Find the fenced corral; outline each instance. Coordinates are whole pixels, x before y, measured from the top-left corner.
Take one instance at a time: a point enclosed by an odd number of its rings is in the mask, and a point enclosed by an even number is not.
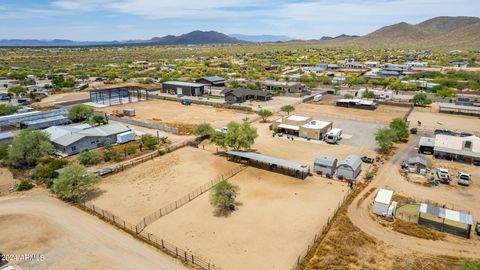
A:
[[[226,180],[234,176],[247,167],[241,165],[223,174],[219,175],[214,179],[191,192],[179,199],[161,208],[150,215],[144,218],[135,226],[137,232],[142,232],[144,228],[151,224],[160,218],[174,211],[196,198],[203,194],[214,186],[221,181]]]
[[[305,249],[300,254],[297,258],[297,260],[293,265],[290,270],[294,270],[296,269],[301,265],[303,264],[305,258],[314,247],[318,239],[322,238],[321,237],[327,230],[330,226],[334,218],[337,214],[339,210],[347,200],[351,194],[353,190],[354,189],[349,189],[341,201],[340,201],[335,209],[333,214],[329,217],[328,218],[327,222],[313,238],[309,243]]]
[[[147,128],[160,130],[171,133],[175,134],[179,134],[179,130],[180,129],[171,127],[164,125],[144,122],[136,120],[123,118],[112,115],[108,115],[108,118],[112,120],[132,125],[134,125]]]
[[[193,138],[192,140],[188,140],[173,144],[162,148],[157,150],[152,153],[138,157],[134,159],[119,164],[115,166],[110,168],[112,172],[110,173],[116,173],[135,166],[146,161],[154,159],[154,158],[173,151],[189,145],[193,145],[195,144],[195,140]]]
[[[205,270],[220,270],[220,268],[204,259],[199,257],[188,251],[164,240],[150,233],[144,232],[138,233],[135,226],[127,222],[121,218],[105,210],[88,203],[82,203],[81,206],[106,221],[146,242],[151,245],[175,257],[180,259],[189,265],[198,269]]]
[[[117,105],[126,103],[137,102],[148,99],[149,95],[148,90],[142,87],[134,86],[125,86],[123,87],[119,87],[103,89],[94,89],[89,91],[90,95],[90,102],[111,106],[113,105]]]

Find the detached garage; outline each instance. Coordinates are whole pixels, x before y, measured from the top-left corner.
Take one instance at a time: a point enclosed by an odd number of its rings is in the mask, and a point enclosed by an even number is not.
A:
[[[360,174],[361,170],[362,161],[360,157],[353,155],[349,155],[341,162],[337,168],[337,177],[340,179],[354,179]]]
[[[374,201],[373,211],[376,215],[387,216],[389,211],[390,206],[392,202],[393,192],[392,190],[380,189],[378,192],[376,197]]]
[[[162,85],[162,92],[164,93],[168,93],[176,95],[193,96],[203,96],[204,94],[206,85],[205,84],[193,83],[189,82],[171,81],[167,81],[169,82],[164,82]]]

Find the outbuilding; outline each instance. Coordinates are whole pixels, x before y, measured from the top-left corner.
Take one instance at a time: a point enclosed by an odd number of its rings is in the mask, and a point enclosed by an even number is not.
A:
[[[420,204],[418,224],[440,231],[467,238],[468,239],[470,238],[471,228],[473,224],[473,218],[471,214],[438,207],[423,203]]]
[[[407,160],[408,170],[409,172],[414,173],[421,174],[425,175],[427,173],[428,169],[428,164],[426,160],[418,156],[413,156],[415,157],[411,157]]]
[[[313,120],[299,127],[299,136],[305,138],[309,139],[322,140],[329,130],[331,130],[332,126],[332,122],[329,122],[317,120]]]
[[[248,89],[226,89],[222,91],[224,95],[226,103],[232,104],[235,103],[242,103],[248,100],[268,101],[272,98],[272,94],[268,92],[258,90]]]
[[[393,192],[392,190],[383,189],[379,189],[374,201],[373,211],[376,215],[387,216],[389,212],[390,205],[392,204]]]
[[[206,84],[194,83],[190,82],[172,81],[167,81],[169,82],[164,82],[162,85],[162,91],[163,93],[167,93],[179,95],[192,96],[200,96],[204,95]]]
[[[14,134],[11,132],[0,132],[0,145],[2,145],[10,142],[13,141],[14,137]]]
[[[209,77],[204,77],[196,80],[195,82],[197,83],[214,86],[219,87],[223,87],[225,86],[227,81],[226,80],[225,78],[218,76],[207,76]]]
[[[362,161],[360,157],[355,155],[349,155],[338,165],[336,174],[339,179],[349,179],[353,180],[354,179],[360,174],[361,170]]]
[[[332,176],[336,173],[335,172],[337,165],[337,159],[332,157],[318,155],[315,159],[314,164],[314,170],[317,174],[324,175],[328,177]]]
[[[430,155],[434,153],[435,142],[435,138],[429,137],[421,137],[418,146],[418,152],[424,154],[430,154]]]

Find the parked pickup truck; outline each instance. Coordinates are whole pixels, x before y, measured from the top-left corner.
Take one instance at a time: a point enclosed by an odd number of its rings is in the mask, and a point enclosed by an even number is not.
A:
[[[448,169],[443,168],[438,168],[436,172],[438,180],[443,183],[449,184],[451,180]]]
[[[470,181],[471,177],[470,174],[463,172],[459,172],[458,180],[458,184],[461,185],[468,186],[470,185]]]

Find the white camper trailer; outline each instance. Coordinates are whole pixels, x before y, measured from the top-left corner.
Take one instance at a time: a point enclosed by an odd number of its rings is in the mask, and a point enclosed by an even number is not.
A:
[[[323,96],[322,94],[317,94],[319,95],[315,95],[313,100],[316,102],[318,102],[322,100]]]
[[[135,132],[132,130],[133,131],[128,131],[117,135],[117,143],[120,144],[126,143],[132,141],[134,141],[136,136]]]
[[[327,143],[334,144],[338,143],[342,138],[342,129],[336,128],[332,128],[325,136],[325,140]]]

